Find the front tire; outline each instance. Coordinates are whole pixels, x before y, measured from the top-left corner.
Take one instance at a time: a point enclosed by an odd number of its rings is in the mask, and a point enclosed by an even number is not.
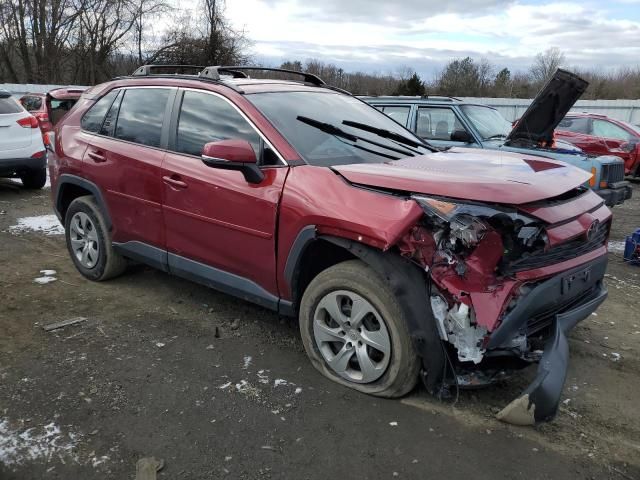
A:
[[[32,170],[22,174],[20,178],[24,187],[28,189],[39,189],[43,188],[46,183],[47,173],[46,168],[42,169]]]
[[[103,281],[118,276],[126,269],[127,263],[125,259],[113,249],[110,236],[103,214],[92,196],[83,196],[72,201],[67,210],[65,217],[65,234],[67,247],[73,262],[80,273],[85,277],[94,281]]]
[[[302,341],[313,366],[326,377],[338,383],[368,394],[383,397],[400,397],[413,389],[418,379],[420,363],[409,334],[404,311],[389,288],[373,270],[360,260],[350,260],[328,268],[315,277],[304,292],[300,307],[299,321]]]

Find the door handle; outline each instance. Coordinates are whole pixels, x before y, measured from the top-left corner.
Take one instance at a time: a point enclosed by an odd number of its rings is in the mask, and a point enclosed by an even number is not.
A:
[[[187,188],[188,184],[184,182],[178,178],[174,178],[173,176],[163,176],[163,181],[167,184],[176,188],[179,188],[183,189]]]
[[[106,158],[101,152],[93,151],[89,151],[86,155],[94,161],[94,162],[99,163],[106,162]]]

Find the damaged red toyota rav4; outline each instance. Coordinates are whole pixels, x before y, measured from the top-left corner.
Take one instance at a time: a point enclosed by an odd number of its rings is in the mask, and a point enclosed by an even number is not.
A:
[[[611,214],[599,196],[582,186],[589,173],[556,161],[522,154],[456,148],[439,152],[377,110],[345,92],[328,86],[314,75],[293,72],[301,81],[248,78],[247,72],[270,70],[241,67],[209,67],[190,75],[185,67],[143,66],[133,74],[90,88],[57,127],[50,167],[54,207],[65,227],[67,246],[75,266],[85,277],[99,282],[123,273],[128,261],[142,262],[299,319],[302,341],[314,367],[325,376],[341,384],[369,394],[393,398],[408,393],[420,378],[430,393],[443,396],[450,388],[488,384],[528,365],[539,363],[536,380],[498,415],[507,421],[524,424],[552,420],[557,410],[568,365],[567,332],[596,309],[608,296],[604,283]]]

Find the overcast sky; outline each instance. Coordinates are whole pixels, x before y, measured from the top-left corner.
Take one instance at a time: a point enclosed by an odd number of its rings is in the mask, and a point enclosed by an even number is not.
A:
[[[498,66],[506,66],[514,70],[526,70],[535,54],[550,47],[558,47],[566,54],[568,66],[608,69],[625,65],[640,65],[640,0],[578,1],[508,0],[269,0],[227,0],[227,15],[236,28],[244,28],[253,43],[253,56],[259,62],[274,64],[286,59],[304,60],[314,58],[337,64],[347,70],[394,72],[406,65],[428,78],[450,59],[471,56],[475,58],[485,57]]]

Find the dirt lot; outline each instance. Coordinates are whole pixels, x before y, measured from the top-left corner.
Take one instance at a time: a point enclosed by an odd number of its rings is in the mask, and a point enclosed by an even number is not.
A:
[[[479,391],[462,392],[456,405],[440,404],[419,389],[401,401],[386,401],[358,394],[329,382],[314,371],[306,359],[295,323],[254,306],[145,267],[133,267],[125,276],[100,285],[86,281],[75,270],[54,225],[46,232],[14,227],[21,218],[51,214],[49,191],[28,192],[8,180],[0,180],[0,413],[0,479],[131,479],[139,457],[153,456],[166,460],[158,478],[182,479],[239,478],[245,479],[410,478],[640,479],[640,268],[623,264],[621,253],[611,252],[608,279],[610,298],[596,314],[580,324],[571,334],[571,362],[562,408],[555,422],[536,429],[508,426],[493,419],[494,413],[515,397],[535,371],[527,372],[505,384]],[[640,186],[636,184],[634,200],[616,209],[612,242],[640,226]],[[42,325],[79,316],[87,317],[85,322],[46,333]]]

